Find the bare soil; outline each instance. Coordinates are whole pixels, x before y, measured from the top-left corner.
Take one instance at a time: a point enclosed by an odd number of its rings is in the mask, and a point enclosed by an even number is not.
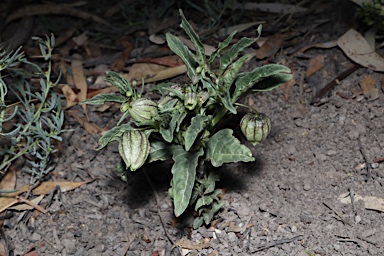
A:
[[[299,56],[289,55],[297,49],[311,43],[335,40],[351,27],[358,25],[353,18],[354,6],[347,1],[336,1],[320,5],[306,15],[286,15],[246,11],[236,20],[230,20],[228,25],[265,20],[263,36],[268,37],[281,33],[285,29],[299,33],[295,40],[288,40],[274,56],[263,60],[253,60],[248,63],[246,70],[265,63],[279,63],[289,66],[294,71],[296,84],[290,87],[282,87],[270,92],[258,93],[245,100],[272,119],[272,132],[266,141],[252,148],[256,162],[231,164],[217,170],[222,175],[218,187],[225,191],[223,198],[225,205],[211,225],[192,230],[193,212],[189,211],[177,220],[173,215],[172,201],[166,196],[170,178],[170,163],[153,163],[134,173],[129,173],[127,183],[120,180],[114,172],[119,156],[115,144],[100,152],[94,149],[101,134],[89,134],[71,115],[66,115],[66,128],[71,130],[64,134],[63,150],[56,162],[55,179],[79,181],[97,177],[95,181],[68,192],[55,194],[46,214],[34,215],[34,211],[14,212],[12,217],[4,221],[3,228],[13,255],[24,255],[31,251],[41,255],[181,255],[166,235],[166,231],[174,242],[190,241],[190,255],[294,255],[299,256],[354,255],[384,255],[384,212],[372,210],[356,196],[384,198],[384,163],[374,161],[384,156],[384,94],[381,89],[379,98],[371,101],[360,94],[356,96],[354,92],[360,90],[359,81],[369,74],[382,84],[383,76],[362,66],[344,79],[317,104],[310,104],[314,94],[345,69],[351,63],[339,48],[323,49],[311,49]],[[92,23],[84,25],[92,42],[120,47],[118,33],[105,26]],[[94,107],[88,106],[89,119],[100,127],[111,128],[119,117],[119,111],[98,112]],[[322,70],[304,79],[301,74],[307,69],[310,59],[320,54],[325,56],[325,63]],[[147,48],[152,45],[147,39],[148,26],[124,34],[136,42],[136,46]],[[36,17],[38,26],[30,33],[44,33],[48,27],[65,26],[59,22],[69,17],[46,16],[46,22],[52,22],[49,26],[41,26],[41,17]],[[80,7],[101,17],[106,10],[105,6],[112,7],[112,1],[101,1]],[[184,14],[199,27],[208,18],[190,7],[186,7]],[[107,18],[115,28],[133,21],[119,12],[113,17]],[[21,171],[18,178],[18,186],[27,183],[30,177]],[[178,22],[156,33],[160,35],[177,29]],[[255,36],[255,29],[249,29],[237,36]],[[205,42],[217,45],[215,37],[205,36]],[[250,146],[241,136],[239,129],[234,126],[236,136]],[[228,117],[229,123],[235,123],[236,118]],[[200,249],[199,242],[210,245]],[[173,11],[168,14],[177,18],[177,12]],[[76,24],[76,18],[70,18],[70,22]],[[315,26],[321,18],[326,21]],[[236,14],[229,12],[226,18]],[[165,221],[163,227],[159,215]],[[153,190],[149,181],[155,185]]]

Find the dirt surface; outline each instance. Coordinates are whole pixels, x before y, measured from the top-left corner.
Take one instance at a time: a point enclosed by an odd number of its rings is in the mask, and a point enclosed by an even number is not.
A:
[[[69,192],[55,193],[46,214],[37,215],[33,211],[15,212],[12,217],[4,221],[3,228],[13,255],[23,255],[29,251],[41,255],[179,255],[181,247],[191,255],[294,255],[298,256],[315,255],[384,255],[384,213],[369,206],[367,197],[384,198],[384,162],[375,161],[384,157],[384,94],[381,88],[378,99],[370,100],[360,92],[360,80],[366,76],[375,78],[377,88],[381,87],[383,75],[361,67],[344,79],[317,104],[311,104],[314,94],[349,66],[351,62],[337,46],[330,49],[310,49],[300,56],[290,56],[296,50],[311,43],[335,40],[351,27],[356,25],[349,15],[354,10],[350,2],[339,1],[313,7],[319,11],[303,15],[282,16],[278,14],[255,12],[245,12],[234,24],[265,20],[263,36],[270,37],[287,29],[298,33],[297,40],[290,40],[272,57],[262,60],[251,60],[247,65],[246,70],[268,62],[285,64],[294,71],[296,84],[279,88],[271,92],[259,93],[246,99],[248,103],[271,118],[273,125],[272,131],[266,142],[251,148],[256,159],[255,163],[231,164],[217,170],[222,176],[218,186],[225,191],[223,198],[225,205],[215,218],[211,226],[192,229],[193,214],[190,210],[177,220],[173,215],[173,205],[166,193],[170,182],[170,163],[154,163],[134,173],[129,173],[126,184],[115,175],[114,170],[119,158],[115,144],[102,151],[94,151],[101,134],[89,134],[71,115],[66,115],[66,130],[61,155],[56,161],[55,176],[46,179],[81,181],[96,178],[96,180]],[[120,116],[117,105],[104,112],[96,111],[96,107],[88,106],[89,120],[100,127],[111,128]],[[101,38],[100,33],[106,28],[89,25],[90,41],[119,46],[116,38]],[[308,68],[309,61],[318,55],[325,55],[324,68],[307,78],[302,75]],[[136,45],[147,48],[154,44],[147,41],[147,30],[139,28],[127,36],[136,37]],[[184,14],[198,26],[202,23],[195,9],[188,7]],[[88,3],[89,11],[102,16],[103,2],[99,5]],[[21,171],[18,175],[18,186],[26,184],[30,178]],[[241,36],[254,36],[255,28],[242,32]],[[129,19],[118,12],[111,21]],[[216,44],[216,39],[207,36],[205,42]],[[95,81],[90,79],[90,88],[96,88]],[[168,28],[177,29],[179,20]],[[61,17],[51,17],[53,25]],[[320,19],[328,20],[314,27]],[[243,138],[236,127],[236,137]],[[175,247],[165,233],[180,247]],[[91,77],[93,66],[86,75]]]

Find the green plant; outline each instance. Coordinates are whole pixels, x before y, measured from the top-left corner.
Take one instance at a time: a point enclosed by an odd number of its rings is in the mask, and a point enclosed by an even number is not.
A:
[[[52,71],[51,58],[54,45],[54,37],[47,37],[45,41],[39,38],[33,38],[38,41],[42,56],[47,63],[47,69],[43,70],[37,65],[26,60],[19,48],[16,52],[0,53],[0,139],[7,141],[2,146],[4,147],[0,154],[0,172],[3,174],[14,161],[22,156],[26,156],[28,164],[25,170],[31,174],[31,184],[33,184],[53,169],[50,162],[51,155],[55,152],[55,148],[53,144],[54,140],[61,141],[60,133],[63,132],[62,127],[64,119],[64,114],[61,108],[60,97],[51,90],[58,82],[54,83],[51,81]],[[18,97],[20,107],[13,110],[9,117],[5,118],[7,114],[7,110],[12,108],[12,106],[7,106],[5,99],[9,89]],[[31,91],[30,78],[39,78],[40,91]],[[21,64],[25,64],[29,66],[33,69],[30,75],[15,68]],[[14,127],[8,130],[2,125],[7,122],[12,122]],[[6,84],[3,74],[6,71],[10,80]]]
[[[195,55],[175,36],[167,33],[166,38],[169,46],[183,61],[187,67],[187,72],[190,82],[184,84],[166,83],[155,86],[152,90],[161,96],[157,102],[142,97],[143,87],[139,88],[136,84],[131,84],[116,73],[110,72],[105,79],[119,89],[120,94],[98,95],[82,103],[91,104],[102,104],[108,101],[120,103],[123,115],[118,124],[101,137],[98,150],[115,141],[119,144],[119,150],[122,160],[117,169],[122,178],[126,179],[126,170],[135,171],[144,164],[159,160],[173,159],[174,163],[171,171],[173,175],[169,190],[169,196],[173,199],[175,216],[179,216],[192,204],[198,215],[193,224],[194,228],[210,223],[214,214],[224,205],[219,199],[220,189],[215,189],[215,182],[220,178],[210,167],[219,167],[226,163],[243,161],[248,162],[254,160],[251,150],[234,137],[231,129],[219,129],[218,124],[229,114],[237,114],[237,102],[246,95],[255,91],[269,91],[292,78],[290,68],[275,64],[261,66],[250,72],[239,72],[250,55],[238,56],[243,50],[253,44],[258,39],[242,38],[226,51],[235,33],[219,44],[216,50],[208,59],[205,54],[204,48],[198,36],[180,11],[182,20],[181,26],[191,39],[195,47]],[[254,121],[253,130],[245,128],[246,136],[255,144],[262,141],[270,130],[270,124],[265,115],[253,113],[257,118],[245,117],[247,127]],[[212,65],[217,59],[220,67],[216,73],[212,69]]]
[[[383,31],[384,23],[384,0],[352,0],[356,3],[360,5],[357,9],[356,12],[357,17],[361,19],[365,24],[375,29],[375,30],[379,30]]]

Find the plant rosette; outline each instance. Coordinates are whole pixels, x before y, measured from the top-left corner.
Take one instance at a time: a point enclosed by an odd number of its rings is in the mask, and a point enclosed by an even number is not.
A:
[[[97,95],[82,104],[103,104],[108,101],[120,103],[123,115],[118,124],[100,138],[98,151],[113,142],[119,143],[119,151],[122,158],[117,169],[118,173],[123,179],[127,179],[127,170],[135,171],[143,165],[156,161],[173,160],[173,165],[171,169],[172,177],[168,194],[173,200],[175,217],[181,216],[190,205],[199,213],[192,226],[197,228],[204,224],[208,225],[223,205],[220,196],[221,190],[214,187],[219,178],[217,171],[213,172],[212,167],[219,167],[226,163],[239,162],[252,162],[254,158],[249,148],[241,143],[233,134],[232,130],[227,128],[219,129],[219,122],[225,124],[225,116],[237,113],[238,101],[247,95],[259,91],[269,91],[292,79],[291,69],[277,64],[270,64],[259,67],[249,72],[240,72],[241,68],[251,56],[247,54],[240,56],[243,50],[255,43],[258,38],[242,38],[230,47],[230,43],[237,32],[230,34],[208,58],[202,43],[180,10],[181,20],[181,27],[191,39],[195,49],[194,54],[174,35],[167,33],[166,37],[168,45],[172,51],[180,57],[187,67],[188,82],[184,84],[164,83],[154,86],[151,91],[159,95],[158,101],[142,98],[142,92],[137,91],[136,87],[113,72],[108,73],[106,80],[119,89],[120,94]],[[242,117],[241,129],[248,140],[255,145],[265,139],[272,127],[269,117],[254,111]],[[219,63],[218,71],[212,68],[214,61]],[[257,30],[260,35],[261,26]]]

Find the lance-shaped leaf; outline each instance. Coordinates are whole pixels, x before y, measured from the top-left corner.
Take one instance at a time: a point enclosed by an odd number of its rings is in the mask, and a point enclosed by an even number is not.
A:
[[[234,93],[232,97],[232,102],[236,102],[242,95],[252,88],[255,84],[268,77],[271,77],[280,74],[286,74],[279,78],[283,78],[285,82],[291,79],[292,75],[291,74],[291,70],[287,67],[281,65],[275,64],[266,65],[256,68],[250,72],[246,72],[239,74],[235,82],[236,87]],[[263,85],[265,90],[265,88],[273,88],[277,86],[276,84],[270,84],[268,85]],[[283,80],[277,80],[281,82]]]
[[[237,76],[237,75],[247,59],[252,55],[247,54],[238,59],[232,66],[232,67],[219,78],[219,88],[221,88],[224,90],[229,90],[231,87]]]
[[[217,48],[211,55],[208,61],[209,65],[213,65],[212,64],[219,55],[229,44],[233,37],[237,32],[238,31],[234,31],[222,42],[220,42]]]
[[[104,134],[99,140],[99,147],[96,148],[96,150],[101,150],[111,142],[120,140],[123,133],[133,129],[133,128],[129,123],[120,126],[116,126],[111,129]]]
[[[197,115],[191,119],[191,123],[189,127],[187,128],[185,136],[185,148],[188,152],[189,151],[199,134],[203,131],[206,126],[206,121],[207,123],[208,118],[207,116],[198,114],[199,115]]]
[[[123,103],[126,101],[126,97],[122,96],[123,95],[118,95],[114,93],[110,93],[112,94],[98,94],[93,97],[90,99],[81,102],[78,104],[85,104],[100,105],[105,103],[106,102],[112,102]]]
[[[168,45],[172,51],[180,57],[186,66],[187,68],[187,73],[189,77],[192,81],[195,81],[197,77],[196,74],[196,69],[197,65],[194,59],[194,56],[190,50],[184,45],[180,39],[175,36],[171,34],[167,33],[166,38]]]
[[[241,144],[239,140],[232,135],[233,131],[230,129],[223,129],[213,135],[210,139],[207,145],[207,159],[210,159],[213,166],[218,167],[224,163],[237,162],[242,161],[244,162],[255,161],[249,148]]]
[[[119,75],[118,73],[112,71],[108,73],[105,79],[108,82],[118,89],[121,94],[126,95],[127,92],[132,92],[133,90],[130,83],[124,78]]]
[[[147,163],[150,163],[156,161],[164,161],[170,159],[172,155],[172,150],[171,146],[160,141],[155,141],[150,143],[150,149],[149,154],[147,159]]]
[[[244,37],[245,38],[240,39],[237,43],[232,46],[230,50],[229,50],[224,54],[222,55],[220,59],[219,76],[227,69],[229,65],[231,65],[238,55],[241,52],[246,48],[253,44],[256,40],[257,39],[252,39]]]
[[[194,46],[196,54],[197,60],[198,61],[200,65],[205,65],[206,62],[205,51],[204,47],[198,36],[195,32],[192,27],[186,19],[181,9],[180,12],[182,23],[181,21],[181,26],[187,34],[191,40]]]
[[[188,205],[190,200],[195,181],[196,173],[196,169],[198,162],[198,158],[203,155],[204,152],[202,148],[196,152],[189,152],[184,150],[182,146],[178,145],[172,148],[174,164],[172,168],[172,172],[173,176],[172,181],[172,193],[174,204],[174,212],[176,217],[180,216],[184,212]]]
[[[233,114],[236,114],[237,112],[236,108],[233,105],[232,100],[231,102],[231,97],[228,90],[224,90],[223,92],[222,90],[222,95],[219,95],[219,99],[221,103],[222,103],[225,108]]]
[[[292,79],[292,74],[284,73],[279,73],[281,74],[276,74],[272,76],[266,78],[257,83],[252,87],[252,91],[268,91],[272,90],[281,85],[287,82]]]
[[[160,132],[163,138],[166,142],[172,142],[172,141],[174,137],[174,131],[178,132],[181,124],[187,114],[186,113],[183,109],[180,109],[173,112],[173,115],[170,122],[169,123],[163,122],[163,125],[160,126]]]

